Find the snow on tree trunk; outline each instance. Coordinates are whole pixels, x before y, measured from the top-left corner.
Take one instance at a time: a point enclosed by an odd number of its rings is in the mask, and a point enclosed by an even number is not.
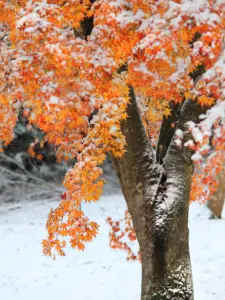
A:
[[[145,225],[146,231],[145,236],[143,236],[143,240],[140,244],[140,248],[142,260],[142,300],[171,300],[169,299],[178,300],[189,300],[193,299],[192,275],[189,251],[188,221],[188,199],[185,195],[180,200],[180,207],[173,212],[168,212],[171,216],[164,218],[170,205],[169,200],[164,203],[163,204],[162,199],[155,198],[155,203],[159,202],[158,204],[154,205],[151,214],[146,208],[144,218],[146,221]],[[151,203],[151,199],[146,199],[146,201]],[[161,214],[159,214],[159,205],[161,208]]]
[[[146,136],[137,105],[133,88],[130,89],[131,103],[127,108],[128,117],[122,124],[122,131],[126,138],[127,145],[126,152],[122,159],[118,159],[114,158],[114,163],[133,223],[139,244],[142,261],[142,300],[165,300],[169,299],[178,300],[193,300],[192,276],[189,250],[188,213],[190,188],[193,171],[193,164],[191,158],[192,152],[189,148],[185,147],[178,148],[176,144],[176,135],[174,134],[176,129],[184,130],[185,123],[190,119],[196,121],[202,110],[197,104],[192,101],[185,101],[180,111],[177,126],[171,136],[171,142],[162,140],[158,143],[166,142],[169,146],[165,152],[165,147],[160,147],[165,154],[161,164],[157,160],[150,143]],[[188,134],[184,137],[185,141],[191,137]],[[162,155],[159,156],[161,161]]]

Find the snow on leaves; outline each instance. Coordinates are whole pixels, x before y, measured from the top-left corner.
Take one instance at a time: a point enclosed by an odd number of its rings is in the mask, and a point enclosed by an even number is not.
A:
[[[138,101],[146,130],[150,130],[149,138],[155,140],[158,133],[157,127],[163,116],[170,116],[169,102],[182,103],[187,97],[207,106],[224,101],[224,57],[225,3],[221,0],[176,0],[172,1],[114,0],[101,0],[93,2],[88,0],[28,0],[11,1],[0,0],[0,98],[0,139],[6,144],[13,139],[13,129],[19,111],[23,108],[30,123],[35,125],[45,132],[45,139],[56,145],[58,159],[77,158],[77,163],[66,175],[64,182],[67,191],[58,207],[50,213],[47,223],[48,237],[43,243],[45,255],[53,255],[52,249],[64,256],[63,248],[68,240],[73,248],[83,250],[86,242],[91,241],[98,231],[97,224],[87,219],[80,209],[81,201],[98,201],[104,183],[99,165],[104,161],[107,152],[111,151],[116,156],[123,156],[125,141],[120,129],[120,121],[126,117],[126,107],[129,101],[129,85],[133,86],[138,97]],[[216,146],[219,140],[222,145],[223,129],[220,118],[214,118],[209,131],[214,127],[217,138],[213,139],[214,147],[219,154],[223,152],[223,146]],[[193,141],[187,144],[197,151],[197,160],[206,149],[209,138],[204,135],[201,141]],[[85,36],[83,26],[84,21],[93,16],[94,26],[89,36]],[[118,72],[125,64],[128,71]],[[191,127],[197,131],[197,126]]]

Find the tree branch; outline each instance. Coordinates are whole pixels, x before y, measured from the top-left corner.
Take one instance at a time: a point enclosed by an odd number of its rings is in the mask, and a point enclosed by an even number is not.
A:
[[[144,196],[144,191],[143,186],[148,186],[150,177],[152,174],[150,170],[154,160],[153,151],[150,142],[147,137],[138,108],[133,88],[130,86],[130,103],[127,108],[127,118],[121,122],[121,129],[126,141],[126,151],[122,158],[117,158],[113,157],[113,162],[119,178],[124,196],[127,202],[128,208],[132,216],[134,227],[138,237],[140,230],[140,209],[143,201],[142,200]]]
[[[179,180],[179,193],[184,195],[184,194],[188,193],[188,200],[189,198],[189,193],[193,171],[194,169],[193,162],[191,158],[193,151],[188,147],[178,148],[175,143],[175,134],[174,134],[170,145],[168,149],[165,157],[163,161],[166,174],[170,181],[167,180],[166,184],[167,194],[170,193],[170,185],[172,185]],[[200,106],[197,101],[193,101],[188,99],[184,103],[181,110],[179,119],[177,125],[175,129],[180,129],[184,132],[186,130],[185,125],[188,121],[192,121],[199,124],[199,116],[206,113],[208,107],[204,106],[205,107]],[[192,79],[194,80],[195,87],[204,76],[205,72],[205,68],[201,67],[192,75]],[[225,49],[225,44],[223,40],[221,52],[217,60],[218,61],[220,60],[223,54]],[[183,144],[188,140],[192,138],[191,133],[185,135],[183,140]],[[175,204],[179,203],[179,196],[177,199],[173,201]]]
[[[165,115],[163,118],[160,130],[160,132],[158,140],[156,154],[156,158],[158,163],[162,164],[162,163],[172,139],[174,132],[176,126],[175,125],[179,117],[180,110],[182,106],[182,104],[177,104],[173,102],[170,103],[171,115],[167,117]],[[171,125],[174,124],[174,126]]]
[[[166,176],[165,187],[165,191],[166,189],[164,200],[167,206],[169,213],[182,215],[185,211],[185,215],[188,210],[184,209],[188,204],[191,183],[192,175],[194,170],[194,166],[191,158],[194,152],[190,148],[183,145],[181,147],[178,147],[175,142],[176,137],[174,133],[171,143],[163,160],[163,164],[165,171]],[[183,105],[181,110],[180,115],[175,131],[178,129],[184,131],[187,129],[185,124],[189,121],[199,122],[199,116],[207,111],[207,107],[202,107],[195,101],[190,100],[186,100]],[[192,138],[191,133],[185,133],[183,141],[183,144],[187,141]],[[187,215],[183,217],[187,218]]]

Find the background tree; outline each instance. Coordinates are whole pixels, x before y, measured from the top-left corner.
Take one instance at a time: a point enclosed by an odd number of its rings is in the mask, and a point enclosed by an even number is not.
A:
[[[208,206],[212,213],[212,217],[214,217],[214,216],[220,219],[222,217],[222,213],[224,205],[225,197],[225,184],[224,186],[225,179],[224,164],[223,167],[221,171],[217,176],[218,184],[218,188],[216,192],[212,195],[210,200],[208,202]]]
[[[64,248],[68,240],[72,247],[83,250],[85,242],[91,241],[98,231],[98,225],[86,217],[79,207],[82,201],[95,201],[99,199],[104,183],[99,165],[103,163],[107,153],[111,151],[139,244],[142,264],[142,299],[193,299],[192,279],[188,243],[188,206],[194,161],[217,159],[212,171],[219,171],[224,147],[223,135],[224,113],[224,74],[225,60],[224,53],[225,5],[222,0],[175,1],[95,1],[42,1],[0,1],[1,21],[8,25],[10,43],[1,42],[1,75],[0,115],[1,125],[0,138],[7,144],[12,140],[14,127],[19,109],[25,109],[30,124],[34,124],[45,133],[45,140],[56,145],[58,159],[77,158],[77,163],[66,175],[64,185],[67,190],[62,196],[62,200],[57,208],[51,211],[47,222],[48,238],[43,241],[45,255],[54,255],[53,250],[64,256]],[[162,121],[157,146],[153,146],[151,130],[161,117]],[[203,179],[197,173],[194,184]],[[196,193],[196,186],[192,186],[192,196]],[[213,145],[214,156],[208,150]],[[211,110],[206,113],[206,108],[212,106]],[[199,124],[199,116],[204,119]],[[205,181],[210,182],[207,175]],[[118,231],[118,226],[112,229]]]

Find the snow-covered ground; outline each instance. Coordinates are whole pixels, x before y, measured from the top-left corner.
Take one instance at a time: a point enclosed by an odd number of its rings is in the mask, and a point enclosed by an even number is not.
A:
[[[58,300],[140,300],[141,268],[139,262],[126,262],[124,253],[120,251],[113,251],[108,246],[108,226],[105,222],[105,218],[109,215],[118,218],[122,215],[125,208],[124,198],[117,196],[104,197],[98,204],[85,205],[84,209],[101,225],[100,233],[93,243],[89,244],[85,252],[78,252],[70,249],[66,257],[54,260],[42,256],[41,241],[45,236],[45,222],[50,206],[54,207],[57,202],[40,201],[29,203],[24,202],[12,205],[5,205],[0,207],[0,299],[9,300],[47,300],[51,299]],[[208,220],[208,214],[207,209],[194,203],[190,209],[190,241],[196,300],[225,300],[225,220]]]

